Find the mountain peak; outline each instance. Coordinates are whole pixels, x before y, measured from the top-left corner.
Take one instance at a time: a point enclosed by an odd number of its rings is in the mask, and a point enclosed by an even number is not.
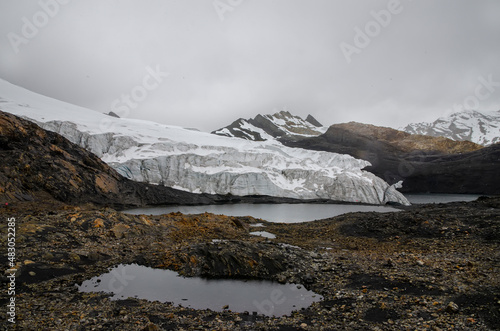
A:
[[[440,136],[459,141],[467,140],[485,146],[500,142],[500,111],[490,112],[485,112],[474,110],[465,110],[452,113],[446,116],[440,117],[432,123],[412,123],[403,128],[403,131],[413,134],[420,134],[434,136]]]
[[[274,116],[284,118],[294,117],[290,112],[285,110],[280,110],[282,111],[277,112],[274,114],[272,115]]]
[[[306,117],[306,119],[305,120],[310,123],[317,127],[322,127],[323,125],[310,114]]]
[[[280,139],[291,140],[295,140],[307,137],[317,136],[326,132],[327,128],[323,127],[316,119],[310,115],[305,120],[298,116],[291,114],[288,110],[283,110],[272,114],[258,115],[251,119],[240,119],[225,127],[212,132],[213,134],[240,138],[250,140],[260,141]]]

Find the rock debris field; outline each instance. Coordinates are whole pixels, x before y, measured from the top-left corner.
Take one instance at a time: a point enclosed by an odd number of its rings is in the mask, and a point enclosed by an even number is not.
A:
[[[500,324],[500,198],[481,198],[476,201],[406,207],[398,213],[351,213],[319,221],[292,224],[272,223],[249,217],[231,217],[211,214],[185,215],[178,213],[156,216],[128,215],[112,209],[87,205],[77,207],[51,201],[41,201],[20,203],[1,209],[1,219],[16,218],[16,325],[8,323],[6,314],[1,314],[2,324],[14,330],[342,330],[496,330]],[[284,317],[269,317],[257,312],[232,312],[230,306],[221,307],[219,311],[190,309],[176,305],[133,298],[111,301],[109,293],[81,293],[75,285],[106,272],[113,266],[129,263],[174,270],[183,275],[213,278],[260,279],[299,284],[323,296],[322,300]],[[251,235],[257,223],[263,224],[259,228],[275,235],[274,239]],[[5,308],[8,302],[7,291],[1,291],[0,301]],[[7,221],[1,223],[1,233],[7,233]],[[8,280],[5,273],[2,277],[2,286],[6,289]],[[2,247],[7,247],[6,236],[1,236]],[[2,253],[2,265],[7,265],[7,255]]]

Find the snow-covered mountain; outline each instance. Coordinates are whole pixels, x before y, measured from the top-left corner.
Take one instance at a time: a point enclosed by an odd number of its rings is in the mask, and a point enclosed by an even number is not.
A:
[[[320,198],[377,204],[392,202],[409,204],[406,198],[386,182],[372,174],[361,169],[370,163],[347,155],[285,147],[275,141],[257,142],[225,137],[137,119],[117,118],[40,95],[0,80],[0,109],[13,114],[32,120],[44,128],[59,133],[71,141],[89,150],[130,179],[168,186],[192,192],[243,195],[264,195],[307,199]]]
[[[325,133],[328,128],[323,126],[313,117],[310,114],[305,120],[298,116],[293,115],[287,111],[281,111],[271,115],[258,115],[252,119],[238,119],[228,126],[212,132],[214,134],[229,137],[234,137],[256,141],[262,141],[278,139],[285,139],[294,140],[302,138],[313,137]]]
[[[442,117],[431,123],[413,123],[400,129],[412,134],[418,134],[434,136],[441,136],[458,141],[467,140],[485,146],[500,142],[500,110],[495,112],[482,112],[471,110],[466,110],[453,113],[448,116]]]

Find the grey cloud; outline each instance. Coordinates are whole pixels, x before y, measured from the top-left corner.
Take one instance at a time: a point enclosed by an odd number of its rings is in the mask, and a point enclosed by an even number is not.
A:
[[[310,113],[326,124],[353,120],[395,127],[414,121],[429,120],[442,114],[474,92],[478,77],[491,75],[500,82],[500,43],[500,3],[494,0],[462,1],[400,1],[401,13],[391,16],[391,22],[372,38],[368,46],[352,56],[352,62],[348,64],[340,46],[342,42],[354,44],[355,27],[363,28],[374,18],[372,13],[387,9],[391,1],[263,0],[243,1],[225,14],[222,22],[211,1],[103,1],[72,1],[60,7],[58,13],[25,45],[20,45],[18,54],[14,52],[7,37],[9,32],[21,33],[24,17],[31,19],[41,8],[38,1],[3,1],[0,8],[0,78],[47,95],[100,111],[109,111],[113,101],[142,83],[148,67],[159,66],[170,75],[130,112],[129,116],[159,121],[164,123],[213,130],[239,117],[252,117],[259,113],[267,113],[285,107],[303,117]],[[500,110],[500,91],[494,91],[488,99],[481,101],[480,108],[484,110]]]

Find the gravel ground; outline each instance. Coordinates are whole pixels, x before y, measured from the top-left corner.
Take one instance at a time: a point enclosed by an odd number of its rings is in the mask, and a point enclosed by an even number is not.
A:
[[[2,233],[7,233],[8,218],[16,219],[16,324],[9,323],[5,313],[0,314],[1,324],[10,330],[338,330],[492,330],[500,329],[500,198],[482,198],[474,202],[416,206],[397,213],[352,213],[329,219],[305,223],[289,224],[270,223],[249,217],[231,217],[210,214],[184,215],[177,213],[157,216],[127,215],[111,209],[97,208],[89,205],[78,207],[44,201],[20,203],[0,211]],[[323,296],[323,300],[290,315],[278,318],[251,312],[237,313],[221,307],[220,311],[190,309],[168,303],[152,302],[134,298],[112,301],[107,293],[79,293],[75,285],[107,271],[115,265],[129,263],[175,270],[184,275],[221,278],[266,279],[286,283],[298,283]],[[265,226],[257,229],[276,234],[275,240],[250,235],[256,222]],[[4,252],[0,263],[7,269],[7,235],[0,238]],[[4,289],[0,296],[0,301],[5,308],[11,298]],[[2,276],[2,286],[6,290],[9,280],[7,271]]]

